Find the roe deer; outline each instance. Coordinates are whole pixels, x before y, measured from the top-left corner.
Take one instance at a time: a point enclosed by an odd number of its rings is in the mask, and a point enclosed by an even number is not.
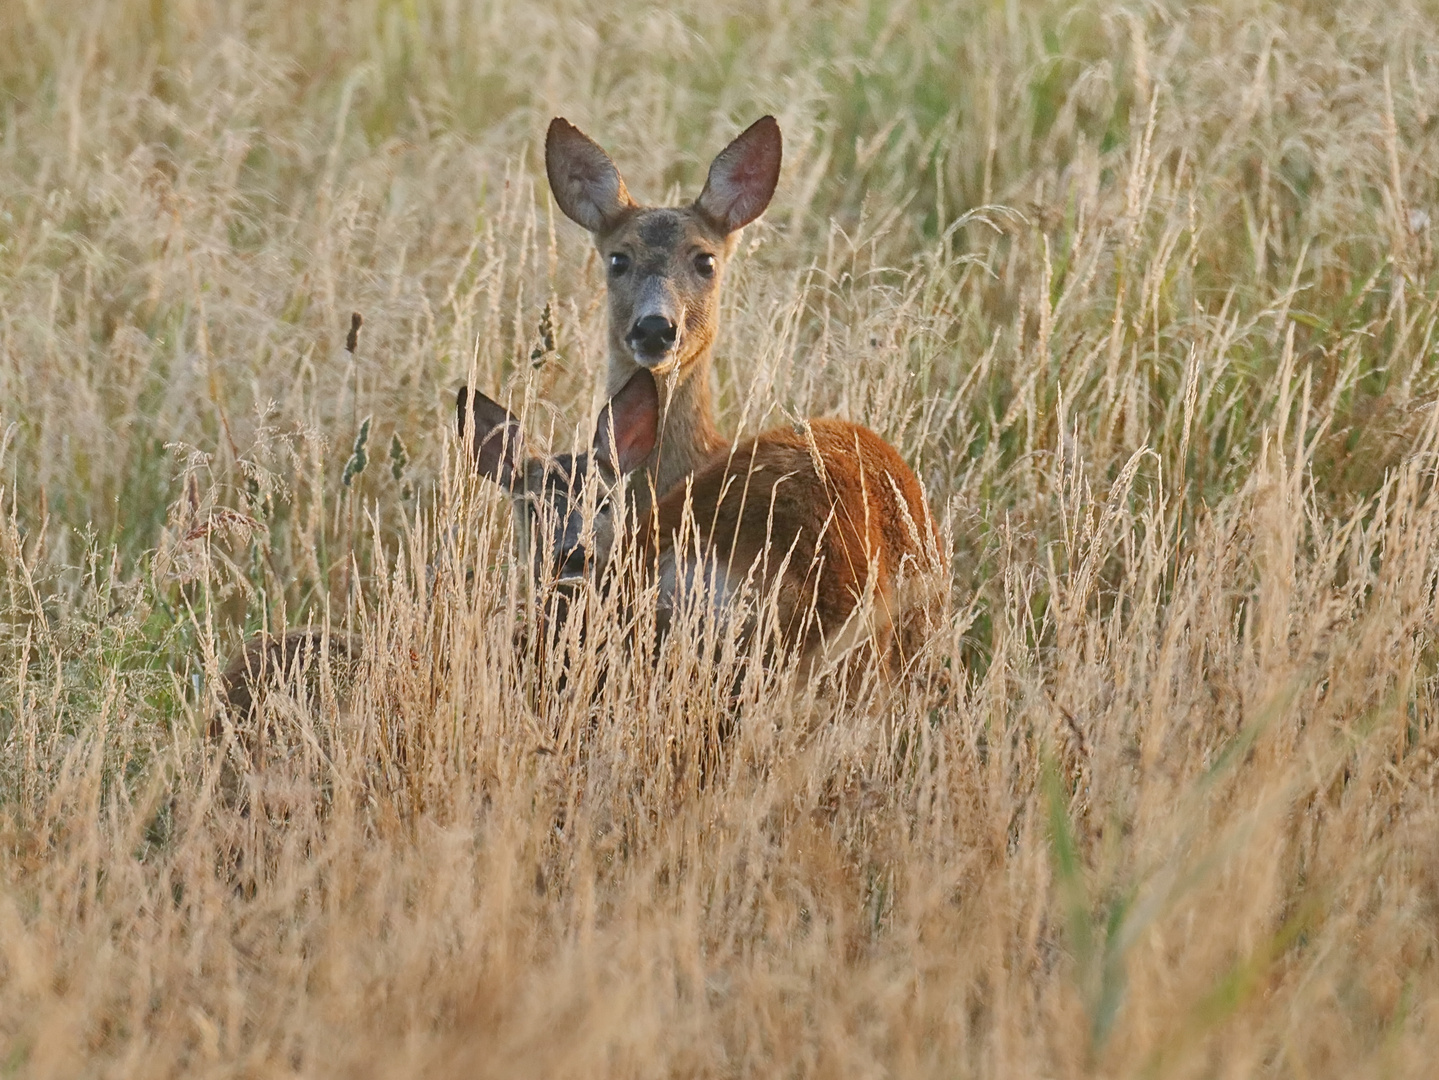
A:
[[[342,708],[348,704],[348,691],[363,656],[363,646],[358,636],[319,626],[307,626],[290,630],[277,638],[263,631],[255,634],[234,654],[222,675],[219,689],[222,700],[235,715],[251,719],[260,705],[260,698],[266,690],[283,686],[288,682],[297,683],[307,697],[319,699],[322,668],[327,666],[332,674],[336,696]],[[214,739],[223,735],[223,719],[217,716],[211,720],[207,733]]]
[[[777,639],[769,643],[807,663],[867,640],[884,667],[905,659],[940,595],[943,562],[936,528],[918,479],[894,448],[866,427],[827,417],[792,428],[775,428],[711,456],[692,476],[656,497],[638,525],[642,573],[658,587],[661,630],[681,605],[703,595],[722,624],[738,615],[740,637],[751,638],[759,628],[746,600],[772,597]],[[651,372],[640,368],[610,400],[601,415],[591,452],[545,460],[527,456],[518,420],[483,394],[458,393],[458,424],[478,471],[526,504],[527,521],[540,526],[531,569],[560,579],[599,578],[609,561],[617,532],[615,486],[624,473],[644,463],[654,445],[660,424],[658,392]]]
[[[222,803],[248,819],[252,810],[252,797],[259,796],[266,811],[284,814],[299,790],[286,778],[306,749],[328,759],[335,751],[329,740],[335,729],[319,717],[312,725],[302,714],[314,716],[330,693],[342,720],[349,712],[355,685],[365,661],[363,644],[358,636],[314,625],[293,629],[277,637],[263,631],[253,635],[236,652],[222,674],[217,690],[225,709],[211,718],[205,732],[210,741],[224,746],[217,787]],[[291,707],[273,708],[265,703],[272,693]]]
[[[729,443],[716,429],[712,396],[712,352],[717,331],[720,288],[727,263],[736,248],[740,229],[764,213],[776,187],[782,156],[781,132],[773,116],[764,116],[739,135],[712,161],[703,191],[691,205],[677,208],[641,206],[632,199],[620,174],[606,152],[562,117],[552,120],[546,138],[546,173],[557,204],[568,217],[590,232],[606,267],[609,312],[607,396],[617,395],[638,369],[649,370],[667,384],[668,393],[659,410],[659,445],[646,467],[653,491],[664,493]],[[637,504],[644,506],[648,488],[636,485]]]

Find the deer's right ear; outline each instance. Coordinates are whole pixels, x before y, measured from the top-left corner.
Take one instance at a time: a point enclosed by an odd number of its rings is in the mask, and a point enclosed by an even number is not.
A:
[[[563,118],[555,118],[550,124],[546,139],[546,173],[556,201],[566,216],[592,233],[604,232],[626,210],[636,205],[628,193],[623,180],[610,158],[601,147]]]
[[[477,391],[472,397],[463,385],[457,395],[457,417],[459,433],[469,453],[473,455],[477,472],[511,492],[523,474],[524,449],[522,428],[518,420],[502,406]]]
[[[596,457],[606,462],[620,475],[628,474],[641,466],[653,450],[657,441],[659,417],[659,397],[654,377],[648,369],[640,368],[610,400],[600,415],[595,434],[594,449]]]

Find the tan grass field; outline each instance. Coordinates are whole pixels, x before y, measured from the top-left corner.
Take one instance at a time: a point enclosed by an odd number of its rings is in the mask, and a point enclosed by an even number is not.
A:
[[[1423,3],[1119,2],[617,2],[0,0],[0,1077],[1366,1077],[1434,1075],[1439,1032],[1439,491],[1439,265],[1439,7]],[[595,413],[605,364],[602,267],[543,181],[544,125],[564,114],[608,147],[640,199],[692,199],[716,150],[766,111],[786,135],[782,182],[768,214],[747,230],[728,280],[717,364],[721,425],[734,434],[801,415],[844,415],[894,441],[923,479],[954,561],[948,620],[898,685],[869,681],[845,698],[751,671],[734,735],[721,744],[733,657],[674,634],[654,665],[633,663],[612,634],[560,661],[515,647],[529,603],[503,498],[465,475],[452,421],[461,382],[525,403],[531,430],[568,449]],[[313,699],[271,700],[272,765],[246,779],[255,811],[234,808],[212,723],[225,659],[251,631],[322,622],[364,641],[354,685],[327,659]],[[366,320],[353,355],[343,347],[352,311]]]

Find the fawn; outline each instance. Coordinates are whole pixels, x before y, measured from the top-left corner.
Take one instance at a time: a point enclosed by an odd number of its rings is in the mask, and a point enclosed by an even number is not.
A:
[[[717,330],[720,290],[725,268],[737,245],[739,230],[762,214],[776,189],[782,154],[781,132],[773,116],[762,117],[736,138],[712,161],[704,188],[692,205],[674,208],[641,206],[632,199],[620,174],[605,151],[562,117],[552,120],[546,137],[546,169],[552,192],[563,213],[591,233],[606,268],[609,309],[607,396],[616,396],[639,368],[660,377],[668,392],[659,409],[660,443],[647,463],[648,486],[638,485],[633,495],[643,507],[649,487],[663,494],[729,443],[716,429],[712,396],[712,354]]]
[[[937,603],[943,562],[937,532],[918,479],[896,450],[872,431],[841,419],[827,418],[765,432],[714,454],[685,480],[653,498],[638,522],[642,574],[658,588],[660,629],[686,602],[708,601],[721,624],[739,614],[741,638],[750,639],[760,630],[751,600],[773,597],[774,637],[765,640],[765,651],[797,654],[803,665],[867,641],[886,668],[905,660]],[[615,490],[625,474],[641,467],[653,450],[660,427],[659,391],[650,371],[640,367],[605,405],[589,452],[544,458],[528,454],[518,419],[485,395],[459,390],[458,426],[478,473],[500,485],[520,504],[534,574],[559,582],[602,579],[627,510]]]

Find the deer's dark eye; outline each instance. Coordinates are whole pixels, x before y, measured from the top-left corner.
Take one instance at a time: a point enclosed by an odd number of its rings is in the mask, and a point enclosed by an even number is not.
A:
[[[580,577],[585,573],[587,561],[587,552],[583,547],[577,546],[566,555],[561,566],[560,576],[564,578]]]
[[[608,271],[610,277],[620,277],[629,269],[631,261],[628,255],[621,252],[615,252],[610,255],[608,261]]]
[[[694,261],[695,270],[701,277],[712,278],[716,270],[716,259],[713,254],[705,252],[695,256]]]

